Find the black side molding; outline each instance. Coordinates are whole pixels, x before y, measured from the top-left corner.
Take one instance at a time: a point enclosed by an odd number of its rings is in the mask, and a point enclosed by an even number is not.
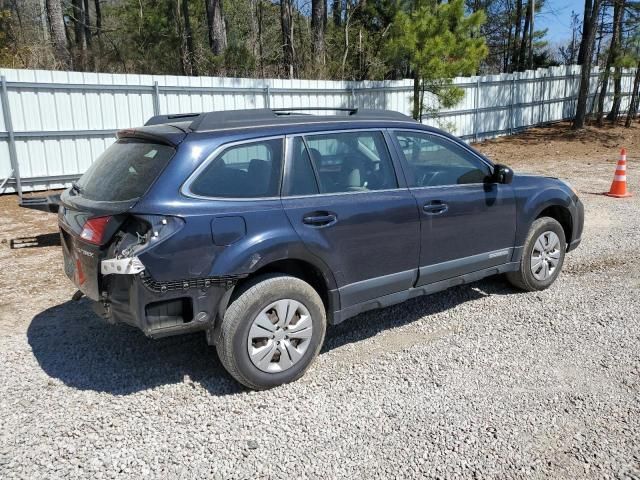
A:
[[[518,270],[520,266],[519,262],[514,262],[491,267],[478,271],[436,282],[407,289],[399,292],[386,295],[351,306],[338,311],[334,311],[330,316],[329,321],[332,325],[338,324],[347,319],[364,312],[401,303],[409,299],[442,291],[455,286],[471,283],[482,279],[489,276]]]

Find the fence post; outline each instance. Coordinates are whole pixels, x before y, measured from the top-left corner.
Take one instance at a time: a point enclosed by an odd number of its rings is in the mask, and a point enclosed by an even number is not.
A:
[[[266,108],[271,108],[270,93],[270,86],[271,85],[267,84],[264,89],[265,103]]]
[[[0,76],[1,89],[0,94],[5,126],[8,137],[9,157],[12,171],[7,180],[12,176],[15,178],[16,188],[19,199],[22,200],[22,187],[19,167],[13,127],[8,96],[6,80],[5,76]]]
[[[478,141],[479,125],[479,101],[480,87],[481,83],[478,75],[476,82],[474,105],[475,112],[474,113],[474,141],[476,142]]]
[[[159,93],[158,81],[154,81],[153,86],[153,107],[154,115],[160,115]]]
[[[509,120],[509,135],[512,135],[514,130],[514,118],[515,110],[514,106],[515,96],[515,87],[516,81],[515,76],[516,76],[515,72],[511,74],[510,97]]]
[[[351,90],[351,99],[353,107],[353,108],[357,108],[357,103],[355,94],[355,90],[353,86],[352,85],[350,92]]]
[[[545,73],[542,77],[540,105],[538,119],[538,124],[541,125],[544,123],[544,110],[546,94],[546,79],[547,75],[545,71]]]
[[[565,71],[563,81],[563,91],[562,114],[562,120],[564,120],[568,118],[567,111],[567,91],[568,85],[572,79],[573,78],[568,75],[567,74],[567,70],[571,68],[572,67],[565,67]]]

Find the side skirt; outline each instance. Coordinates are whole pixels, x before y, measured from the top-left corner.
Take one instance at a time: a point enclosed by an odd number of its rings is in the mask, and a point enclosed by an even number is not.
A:
[[[520,266],[519,262],[513,262],[492,267],[440,281],[412,288],[384,296],[354,305],[333,313],[330,319],[330,323],[334,325],[338,324],[347,319],[364,312],[401,303],[409,299],[442,291],[455,286],[471,283],[490,276],[518,270]]]

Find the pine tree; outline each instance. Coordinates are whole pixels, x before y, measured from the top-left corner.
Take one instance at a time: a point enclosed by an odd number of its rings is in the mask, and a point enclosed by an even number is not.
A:
[[[465,16],[464,0],[452,0],[446,3],[435,0],[414,0],[412,7],[401,9],[397,12],[390,30],[390,39],[387,44],[387,54],[390,61],[407,63],[414,82],[413,115],[417,120],[422,116],[424,109],[424,93],[428,92],[436,96],[443,107],[449,107],[454,105],[462,98],[463,92],[452,84],[452,77],[475,74],[480,63],[488,53],[485,41],[478,33],[485,19],[482,10]]]

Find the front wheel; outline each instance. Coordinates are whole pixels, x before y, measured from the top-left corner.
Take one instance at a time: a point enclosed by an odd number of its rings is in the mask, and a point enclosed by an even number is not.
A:
[[[563,228],[555,219],[548,217],[543,217],[536,220],[530,228],[524,247],[519,271],[506,273],[507,278],[511,284],[525,291],[537,291],[546,289],[557,279],[562,267],[566,251],[566,240]]]
[[[273,275],[256,279],[244,288],[228,307],[222,322],[219,340],[216,345],[218,355],[225,369],[239,382],[252,389],[260,390],[295,381],[303,375],[317,355],[323,343],[326,329],[326,318],[324,306],[317,292],[307,283],[295,277],[283,275]]]

